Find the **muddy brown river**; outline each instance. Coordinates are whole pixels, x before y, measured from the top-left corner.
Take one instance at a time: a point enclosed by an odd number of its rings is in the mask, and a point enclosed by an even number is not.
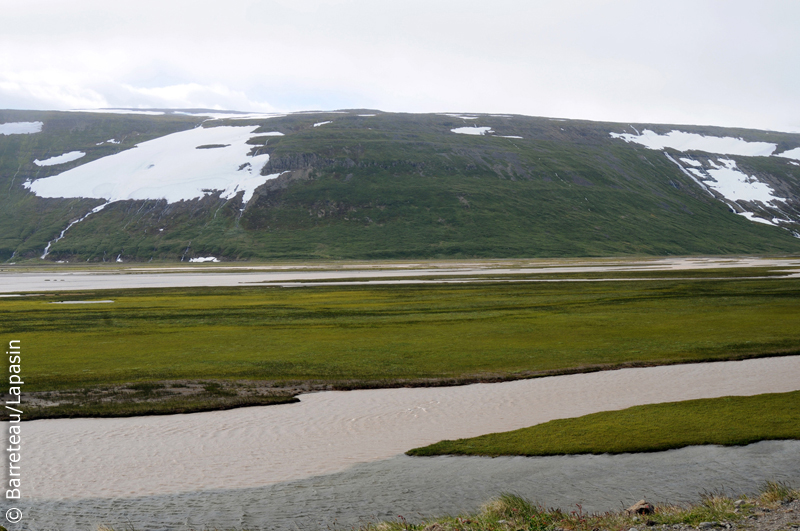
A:
[[[578,502],[591,510],[607,510],[648,496],[654,501],[692,500],[704,488],[725,488],[737,493],[769,478],[800,482],[800,445],[794,441],[774,441],[736,448],[696,447],[654,454],[533,458],[412,458],[402,455],[406,450],[442,440],[515,429],[551,420],[642,404],[732,395],[800,390],[800,356],[752,360],[641,368],[458,387],[368,390],[301,395],[301,403],[184,415],[114,419],[74,419],[33,421],[24,424],[26,486],[22,505],[27,517],[15,529],[94,530],[98,523],[124,525],[127,518],[136,529],[242,528],[255,529],[320,529],[334,521],[348,527],[372,518],[430,516],[476,509],[480,503],[505,491],[517,492],[543,504],[566,507]]]

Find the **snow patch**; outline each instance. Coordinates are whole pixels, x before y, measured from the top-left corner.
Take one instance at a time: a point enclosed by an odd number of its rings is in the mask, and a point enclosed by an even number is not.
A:
[[[737,168],[736,162],[730,159],[717,159],[723,166],[719,168],[706,170],[714,181],[705,180],[705,184],[730,200],[759,201],[766,203],[776,200],[786,201],[787,199],[776,196],[770,186],[746,174]]]
[[[491,133],[493,132],[490,127],[462,127],[458,128],[451,129],[451,132],[458,134],[477,135],[484,135],[487,133]]]
[[[377,115],[375,114],[359,114],[356,116],[363,117],[373,117]]]
[[[149,115],[153,116],[158,115],[162,115],[167,114],[163,111],[149,111],[145,110],[125,109],[74,109],[67,112],[81,112],[92,113],[115,114],[126,114]]]
[[[610,133],[613,138],[636,143],[651,149],[658,150],[669,148],[684,152],[689,151],[701,151],[717,154],[749,156],[770,156],[778,146],[774,143],[756,142],[749,142],[739,138],[706,136],[674,130],[664,135],[660,135],[650,130],[645,129],[641,135]]]
[[[322,121],[324,122],[320,122],[313,124],[313,127],[317,127],[328,124],[332,123],[332,121]]]
[[[524,138],[520,136],[508,135],[496,135],[502,138],[517,139],[522,139]]]
[[[199,117],[205,117],[211,120],[222,120],[226,119],[235,120],[244,120],[267,119],[286,116],[285,114],[267,113],[242,113],[208,112],[193,112],[175,111],[171,114]]]
[[[458,118],[466,120],[473,120],[478,118],[478,116],[465,115],[457,114],[443,114],[443,116],[445,116],[453,118]]]
[[[113,139],[110,139],[103,142],[96,143],[95,145],[99,146],[107,143],[114,144],[120,144],[121,142],[121,141]]]
[[[680,160],[686,164],[696,167],[702,167],[702,163],[688,158],[680,158]]]
[[[674,163],[679,167],[682,172],[695,182],[712,197],[716,197],[714,195],[708,188],[704,183],[701,178],[688,171],[676,160],[670,156],[667,152],[663,152],[667,159]]]
[[[701,179],[707,178],[706,174],[699,169],[695,168],[687,168],[687,170],[696,176]]]
[[[794,149],[786,151],[782,153],[776,155],[776,156],[786,158],[798,160],[800,160],[800,148],[794,148]]]
[[[199,198],[214,191],[221,191],[221,198],[230,199],[240,192],[244,192],[243,203],[249,201],[256,187],[280,174],[263,176],[259,173],[270,157],[266,154],[250,156],[251,146],[245,143],[252,137],[264,135],[253,133],[261,126],[221,126],[217,127],[201,127],[168,135],[141,143],[133,148],[95,160],[54,176],[24,183],[25,187],[41,197],[54,198],[76,197],[105,199],[110,202],[126,200],[165,199],[169,203]],[[223,148],[197,150],[196,145],[229,144]]]
[[[774,226],[779,225],[774,221],[778,218],[775,218],[771,221],[766,219],[755,216],[752,212],[747,212],[737,213],[751,221],[769,225]]]
[[[194,263],[215,262],[220,262],[220,260],[215,257],[211,256],[207,257],[202,257],[192,258],[188,261]]]
[[[81,158],[87,154],[79,151],[72,151],[64,154],[46,159],[42,161],[37,159],[33,161],[35,165],[42,167],[46,166],[50,166],[67,163]]]
[[[37,122],[12,122],[0,124],[0,135],[27,134],[33,134],[41,132],[43,126],[43,122]]]
[[[709,193],[713,195],[712,190],[723,196],[724,200],[735,213],[755,222],[785,228],[781,223],[793,222],[783,211],[779,202],[784,202],[788,199],[777,196],[772,187],[753,176],[749,176],[738,168],[734,160],[718,157],[716,161],[710,159],[687,168],[680,163],[690,164],[698,162],[691,159],[681,158],[680,162],[664,152],[665,156],[679,167],[683,173],[688,176]],[[742,211],[745,207],[738,201],[756,202],[760,203],[760,207],[755,207],[760,211],[760,215],[747,211]],[[774,213],[770,213],[768,209],[777,210],[785,219],[775,217]],[[766,212],[770,218],[762,217]]]

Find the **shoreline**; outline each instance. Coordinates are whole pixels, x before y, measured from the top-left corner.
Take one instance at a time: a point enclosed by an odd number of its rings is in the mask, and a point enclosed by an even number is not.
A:
[[[279,287],[283,284],[323,285],[345,281],[369,281],[375,279],[433,279],[439,276],[452,280],[503,275],[519,278],[524,275],[543,277],[550,275],[569,275],[660,274],[758,269],[775,270],[787,279],[798,273],[800,257],[789,255],[779,257],[737,256],[637,257],[612,257],[552,259],[486,259],[443,261],[376,262],[362,261],[297,265],[263,264],[222,265],[198,264],[194,266],[165,267],[138,265],[91,267],[76,264],[50,265],[4,265],[0,270],[0,295],[21,294],[25,296],[87,291],[131,289],[225,287]]]
[[[800,484],[800,467],[796,460],[799,441],[770,441],[742,447],[699,446],[657,453],[608,456],[569,456],[534,458],[463,458],[441,457],[423,460],[399,456],[377,462],[356,464],[340,472],[321,474],[256,487],[195,490],[166,493],[99,495],[55,499],[50,497],[31,500],[28,523],[34,528],[57,528],[63,531],[94,530],[98,522],[121,531],[128,528],[185,531],[190,529],[251,530],[341,529],[372,530],[383,522],[400,525],[399,514],[413,527],[381,527],[385,530],[421,530],[451,514],[466,520],[480,512],[482,506],[506,492],[569,515],[581,506],[584,515],[620,511],[641,500],[685,507],[698,504],[704,494],[757,496],[759,487],[769,481],[792,485]],[[643,521],[621,527],[553,525],[546,528],[494,525],[483,528],[453,527],[439,531],[485,531],[559,531],[593,531],[661,530]],[[693,526],[683,526],[680,531],[689,531]],[[710,521],[704,517],[693,522]]]
[[[174,380],[135,382],[107,386],[101,385],[72,389],[28,392],[23,395],[23,401],[29,403],[22,422],[37,420],[54,419],[127,418],[172,415],[231,410],[240,408],[287,404],[299,402],[299,395],[323,392],[411,388],[459,387],[468,385],[498,383],[638,368],[715,363],[798,356],[800,351],[732,355],[723,357],[616,363],[537,371],[504,375],[500,374],[457,377],[354,381],[292,381],[288,382],[253,380]],[[153,397],[153,391],[177,392]],[[56,406],[46,405],[54,400],[63,400]],[[141,387],[146,390],[141,396],[134,396]],[[69,401],[71,395],[81,400]],[[117,397],[116,403],[107,397]],[[241,388],[246,394],[238,394]],[[186,392],[193,389],[197,392]]]
[[[643,528],[664,531],[712,530],[717,529],[759,531],[800,530],[800,491],[785,483],[769,481],[760,487],[760,492],[753,497],[742,493],[734,497],[706,491],[697,502],[681,505],[662,503],[654,505],[643,499],[623,510],[600,513],[586,513],[579,504],[576,509],[568,512],[557,509],[547,509],[516,495],[504,494],[484,504],[479,513],[426,520],[419,524],[411,524],[400,514],[395,521],[386,521],[360,527],[359,531],[405,531],[413,529],[424,531],[497,531],[527,529],[533,531],[557,530],[562,531],[638,531]],[[98,531],[115,531],[111,528],[102,528]]]
[[[472,386],[314,393],[303,396],[300,402],[280,407],[258,407],[185,415],[100,419],[61,419],[29,423],[30,470],[48,470],[48,474],[30,485],[30,496],[49,498],[70,492],[73,497],[124,496],[177,493],[190,489],[247,489],[345,470],[357,463],[377,462],[432,443],[520,429],[550,421],[641,405],[697,399],[797,391],[800,357],[794,356],[737,362],[638,368]],[[796,448],[797,441],[778,442],[776,447]],[[800,472],[787,476],[777,475],[777,479],[800,479]],[[120,483],[114,470],[124,473],[127,481]],[[425,474],[433,461],[421,461]],[[652,461],[652,454],[635,454]],[[604,462],[591,456],[587,463]],[[417,462],[409,457],[404,466]],[[570,457],[568,463],[583,462]]]

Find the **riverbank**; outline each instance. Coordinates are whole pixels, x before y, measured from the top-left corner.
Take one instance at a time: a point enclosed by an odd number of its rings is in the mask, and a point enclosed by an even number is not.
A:
[[[698,503],[701,494],[711,491],[732,497],[744,494],[756,497],[759,486],[769,481],[800,485],[800,441],[766,441],[742,447],[698,446],[648,454],[590,455],[537,457],[441,457],[417,458],[401,455],[379,461],[353,465],[340,472],[323,474],[252,488],[209,489],[191,473],[197,460],[183,468],[183,488],[172,494],[130,496],[120,493],[107,497],[109,488],[93,496],[74,499],[30,499],[26,511],[27,530],[94,531],[99,522],[122,531],[131,529],[144,530],[181,531],[212,529],[227,530],[290,531],[320,529],[353,530],[387,521],[396,521],[399,514],[415,525],[448,516],[477,514],[485,503],[507,492],[569,514],[580,504],[585,514],[623,510],[642,498],[649,501],[681,506]],[[259,465],[249,454],[239,459],[250,467]],[[119,481],[118,468],[108,463],[105,469]],[[186,485],[195,487],[187,492]]]
[[[517,496],[506,494],[486,504],[479,513],[424,521],[416,524],[408,522],[401,514],[396,521],[381,522],[362,527],[361,531],[517,531],[521,530],[534,531],[632,531],[642,529],[687,531],[717,529],[759,531],[797,530],[800,526],[800,491],[780,482],[769,482],[761,487],[761,492],[753,497],[745,495],[733,497],[710,493],[703,495],[698,502],[686,505],[650,504],[643,500],[625,510],[590,514],[583,511],[579,504],[573,511],[546,509]]]
[[[26,409],[24,421],[69,418],[116,418],[140,416],[183,414],[226,410],[248,407],[294,403],[299,401],[298,395],[328,391],[345,391],[375,389],[428,388],[461,386],[481,383],[485,384],[636,368],[750,360],[799,355],[798,351],[759,354],[735,354],[722,358],[705,358],[595,365],[539,371],[528,371],[512,374],[488,374],[450,378],[437,378],[325,381],[300,381],[296,382],[237,380],[177,380],[134,383],[119,385],[86,387],[77,389],[31,392],[25,394]]]
[[[564,283],[499,282],[492,284],[286,288],[263,286],[224,288],[102,290],[54,296],[30,296],[1,299],[0,317],[6,332],[22,339],[36,355],[28,357],[24,368],[31,418],[160,414],[201,411],[284,401],[302,391],[450,385],[501,381],[608,369],[794,354],[800,349],[800,292],[800,278],[747,279],[743,278]]]
[[[196,490],[252,488],[342,471],[355,464],[388,459],[412,449],[446,439],[465,438],[528,427],[544,422],[648,404],[737,395],[741,396],[800,390],[800,356],[790,356],[740,361],[626,369],[466,386],[318,392],[300,395],[300,402],[278,406],[245,408],[183,415],[96,419],[64,419],[31,421],[27,427],[30,477],[28,495],[37,498],[143,496],[184,492],[190,484]],[[427,463],[436,458],[409,458]],[[126,481],[117,480],[124,473]]]

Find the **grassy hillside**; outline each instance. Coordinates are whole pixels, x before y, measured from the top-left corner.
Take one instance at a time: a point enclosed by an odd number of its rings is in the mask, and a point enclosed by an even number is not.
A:
[[[362,117],[355,111],[346,113],[297,114],[258,121],[216,121],[205,125],[263,124],[262,131],[282,131],[286,136],[253,138],[253,149],[272,157],[261,174],[285,173],[261,187],[242,212],[241,195],[227,201],[214,194],[200,200],[168,204],[164,201],[119,201],[74,227],[52,249],[51,259],[99,261],[120,255],[127,260],[174,260],[186,257],[213,255],[229,259],[346,259],[456,257],[539,257],[690,254],[800,253],[800,241],[785,230],[748,221],[705,193],[661,152],[610,138],[609,132],[622,132],[627,125],[577,121],[556,121],[543,118],[481,116],[473,121],[448,116],[380,113]],[[146,116],[0,111],[0,121],[41,120],[46,124],[41,134],[0,136],[0,260],[34,258],[69,223],[103,200],[39,199],[20,186],[23,181],[50,175],[150,138],[198,125],[204,119],[179,115]],[[732,157],[743,168],[779,179],[786,194],[800,198],[800,168],[776,157]],[[800,135],[714,128],[681,126],[681,130],[706,134],[740,136],[748,140],[777,142],[781,150],[800,146]],[[84,159],[56,167],[38,168],[31,160],[78,149],[88,152]],[[459,135],[449,130],[466,126],[491,126],[496,134],[523,138]],[[122,139],[121,145],[94,145],[109,138]],[[666,133],[672,127],[634,125]],[[333,122],[316,128],[312,124],[329,120]]]
[[[22,186],[23,182],[54,175],[81,164],[127,149],[133,148],[137,143],[196,126],[202,119],[179,116],[164,117],[159,116],[98,114],[0,110],[0,122],[40,121],[44,124],[41,132],[36,134],[0,135],[0,259],[39,257],[48,241],[56,237],[71,221],[80,217],[105,201],[98,199],[45,199],[37,197]],[[37,167],[33,162],[77,150],[84,151],[86,156],[73,162],[49,167]],[[123,226],[117,226],[111,232],[125,233]],[[119,140],[119,144],[104,143],[110,139]]]

